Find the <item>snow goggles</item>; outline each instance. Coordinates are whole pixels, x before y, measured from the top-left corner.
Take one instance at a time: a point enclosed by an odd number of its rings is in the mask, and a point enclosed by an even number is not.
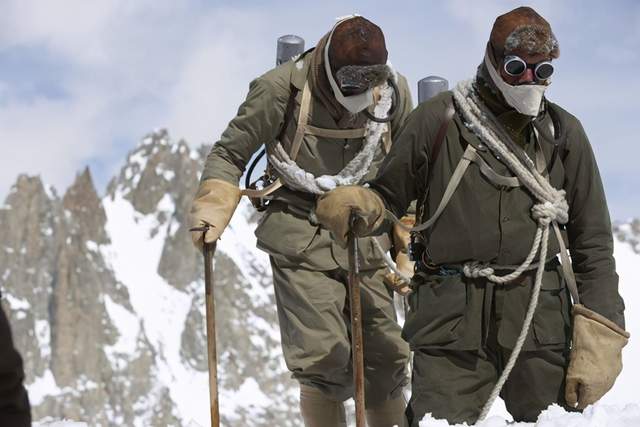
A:
[[[510,55],[505,57],[503,64],[504,72],[510,76],[516,77],[520,76],[529,68],[533,69],[536,80],[547,80],[554,74],[554,67],[550,61],[543,61],[536,64],[528,64],[520,57],[514,55]]]

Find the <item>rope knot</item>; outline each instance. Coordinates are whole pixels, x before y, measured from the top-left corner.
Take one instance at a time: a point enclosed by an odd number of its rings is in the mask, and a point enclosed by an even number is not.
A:
[[[568,204],[565,198],[565,190],[561,190],[556,192],[555,196],[553,201],[547,201],[534,205],[532,209],[532,217],[542,224],[547,225],[554,221],[563,224],[568,221]]]
[[[468,262],[463,265],[463,272],[466,277],[473,278],[488,277],[494,275],[494,269],[490,267],[485,264],[482,264],[476,261]]]

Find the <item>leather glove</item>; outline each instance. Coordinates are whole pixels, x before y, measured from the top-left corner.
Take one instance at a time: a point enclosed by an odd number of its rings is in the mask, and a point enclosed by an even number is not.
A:
[[[191,228],[201,227],[209,224],[209,228],[205,235],[202,231],[196,232],[191,232],[194,245],[202,252],[203,246],[203,233],[205,243],[211,243],[217,241],[229,222],[239,202],[241,195],[240,189],[235,185],[219,179],[209,179],[202,182],[192,203],[190,215]]]
[[[346,247],[350,216],[353,211],[357,216],[353,230],[356,236],[360,237],[370,234],[381,225],[384,219],[385,206],[381,198],[373,191],[361,186],[350,185],[338,187],[319,197],[316,207],[316,215],[318,222],[332,233],[334,238],[342,247]]]
[[[395,223],[393,230],[392,237],[396,255],[395,260],[397,269],[405,276],[410,279],[414,273],[414,262],[410,260],[408,251],[410,240],[410,233]],[[411,293],[411,288],[400,276],[394,272],[388,272],[383,279],[385,284],[403,296]],[[409,214],[401,218],[400,222],[407,227],[413,227],[415,224],[415,215]]]
[[[630,334],[613,322],[603,316],[588,309],[582,305],[577,304],[573,308],[573,339],[569,365],[566,377],[565,398],[568,405],[580,409],[596,402],[613,386],[617,377],[622,369],[622,348],[627,344]]]

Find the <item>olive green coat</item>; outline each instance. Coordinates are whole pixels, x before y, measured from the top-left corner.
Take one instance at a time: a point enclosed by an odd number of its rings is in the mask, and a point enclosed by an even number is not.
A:
[[[292,85],[298,89],[295,107],[282,144],[286,150],[293,140],[304,84],[309,74],[311,54],[307,53],[297,61],[290,61],[270,71],[251,82],[249,92],[236,117],[231,121],[219,140],[213,147],[207,159],[202,179],[216,178],[237,184],[253,154],[265,144],[272,144],[281,130]],[[289,204],[308,210],[313,207],[315,198],[310,195],[284,188],[277,191],[276,197],[285,203],[273,203],[267,210],[256,231],[259,247],[278,259],[280,266],[288,263],[306,268],[325,271],[340,267],[347,269],[346,251],[334,243],[328,231],[310,223],[308,219],[290,213]],[[300,167],[316,176],[337,174],[360,150],[364,139],[337,140],[305,135],[296,162]],[[397,114],[391,124],[392,136],[396,134],[412,108],[411,98],[405,77],[399,76],[398,82],[400,97]],[[312,97],[311,112],[308,123],[316,127],[332,129],[344,129],[349,127],[339,126],[326,109],[316,98]],[[380,267],[384,264],[375,250],[370,238],[363,238],[360,243],[363,269]],[[381,143],[366,179],[373,178],[386,153]],[[362,128],[366,120],[362,113],[352,128]],[[383,245],[389,246],[388,236],[379,239]]]
[[[259,247],[270,254],[285,363],[295,378],[302,383],[318,388],[333,400],[342,401],[352,395],[351,352],[348,315],[345,315],[348,264],[346,250],[334,243],[328,231],[319,227],[308,214],[315,205],[315,196],[282,187],[275,194],[276,200],[271,201],[256,230]],[[218,178],[236,185],[252,155],[266,144],[273,144],[282,129],[292,84],[297,90],[296,102],[282,142],[285,151],[292,145],[303,89],[309,72],[311,55],[307,54],[297,61],[285,63],[253,81],[246,100],[208,156],[202,179]],[[406,369],[409,353],[408,345],[401,337],[400,327],[396,322],[392,293],[382,281],[386,268],[373,245],[372,238],[362,238],[360,242],[362,309],[366,395],[366,407],[370,408],[397,396],[406,382]],[[328,139],[306,134],[295,162],[313,175],[336,174],[357,154],[363,143],[363,138],[346,140]],[[335,121],[321,103],[313,96],[308,123],[312,126],[331,129],[344,129],[348,127]],[[412,107],[406,80],[400,76],[398,83],[400,94],[397,114],[391,125],[392,133],[397,131]],[[373,178],[386,153],[381,143],[366,179]],[[352,128],[362,128],[366,120],[360,113]],[[388,244],[388,238],[379,238],[383,245]]]
[[[549,172],[551,185],[565,190],[570,209],[566,233],[581,300],[584,305],[623,326],[623,302],[618,292],[618,277],[615,271],[611,225],[602,184],[591,146],[578,119],[556,105],[547,103],[560,118],[562,147]],[[525,188],[498,188],[484,178],[476,164],[471,164],[446,209],[431,229],[423,233],[434,264],[458,264],[473,260],[502,265],[519,265],[529,253],[537,226],[530,213],[534,200]],[[382,195],[390,210],[400,217],[413,199],[423,200],[423,221],[433,214],[460,159],[467,144],[472,144],[491,167],[500,175],[511,175],[506,166],[494,157],[481,142],[463,123],[457,112],[449,126],[440,152],[431,172],[431,181],[427,182],[429,160],[434,140],[448,105],[452,105],[452,92],[445,92],[413,110],[371,187]],[[483,285],[459,275],[445,276],[428,276],[421,278],[428,286],[417,286],[417,292],[411,297],[413,309],[407,319],[403,333],[413,347],[437,347],[455,349],[479,349],[487,332],[491,297],[485,293]],[[568,340],[569,308],[564,281],[560,273],[550,271],[544,275],[540,302],[524,349],[564,347]],[[504,300],[502,318],[497,334],[499,345],[512,349],[521,327],[529,300],[533,271],[521,281],[521,286],[511,286],[496,290]],[[551,119],[548,112],[540,116],[540,144],[548,162],[553,157],[554,141],[549,126]],[[523,123],[519,139],[529,156],[533,159],[535,140],[531,124]],[[549,246],[549,256],[559,252],[558,242],[552,237]],[[499,121],[508,119],[510,112],[497,116]],[[506,123],[512,125],[518,121],[510,120]]]

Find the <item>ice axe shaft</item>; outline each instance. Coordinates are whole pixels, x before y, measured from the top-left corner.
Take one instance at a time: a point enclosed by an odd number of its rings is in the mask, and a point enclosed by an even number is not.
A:
[[[208,368],[209,372],[210,409],[211,421],[211,427],[220,427],[217,375],[217,361],[216,338],[215,315],[215,307],[213,289],[213,273],[212,262],[216,247],[216,243],[206,243],[204,239],[204,235],[210,227],[207,226],[189,229],[193,232],[203,232],[203,247],[205,282],[206,323],[207,337]]]
[[[348,278],[350,305],[351,323],[351,336],[355,398],[356,420],[356,427],[365,427],[364,375],[362,322],[361,317],[360,282],[359,277],[358,250],[358,241],[354,231],[354,225],[358,215],[352,212],[349,220],[348,249],[348,259],[349,273]]]

